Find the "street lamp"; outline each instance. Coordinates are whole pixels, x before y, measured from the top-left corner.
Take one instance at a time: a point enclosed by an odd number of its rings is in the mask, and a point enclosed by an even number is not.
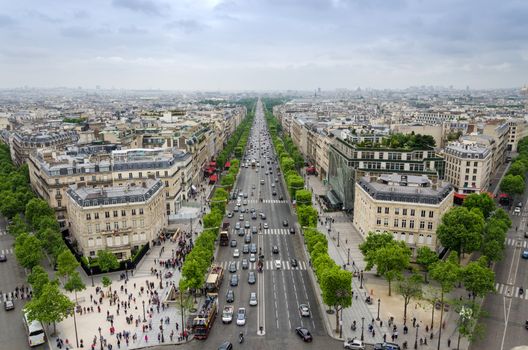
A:
[[[340,245],[340,233],[338,230],[337,235],[337,247],[341,246]]]
[[[125,268],[126,276],[126,280],[128,280],[128,261],[125,261]]]
[[[362,317],[361,318],[362,323],[361,328],[361,341],[365,340],[364,339],[364,319],[366,318]]]
[[[350,248],[348,248],[347,253],[347,265],[350,265]]]
[[[377,316],[376,320],[379,321],[380,319],[379,315],[380,313],[380,303],[381,301],[378,297],[378,303]]]
[[[417,324],[416,327],[416,334],[415,338],[414,349],[417,349],[418,345],[418,338],[419,324]]]
[[[360,275],[360,289],[363,289],[363,270],[361,270]]]
[[[143,299],[142,303],[143,307],[143,321],[141,322],[145,322],[147,321],[145,315],[145,302]]]

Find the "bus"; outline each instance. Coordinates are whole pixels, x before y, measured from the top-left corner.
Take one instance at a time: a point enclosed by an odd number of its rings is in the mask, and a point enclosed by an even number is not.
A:
[[[28,321],[27,313],[25,313],[23,318],[28,336],[29,347],[33,347],[45,343],[46,339],[44,329],[40,321],[35,320],[31,322]]]

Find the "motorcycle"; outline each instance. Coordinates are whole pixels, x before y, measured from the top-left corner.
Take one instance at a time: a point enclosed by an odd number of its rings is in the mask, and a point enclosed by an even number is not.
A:
[[[244,339],[244,337],[243,333],[240,333],[239,338],[239,343],[243,343]]]

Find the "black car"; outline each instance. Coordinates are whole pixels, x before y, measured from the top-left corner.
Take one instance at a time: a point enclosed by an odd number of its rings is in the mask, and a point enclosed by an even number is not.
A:
[[[298,263],[297,259],[293,258],[291,258],[290,262],[292,267],[298,267]]]
[[[277,254],[279,253],[279,249],[278,246],[274,245],[272,248],[272,252],[273,254]]]
[[[304,342],[311,342],[312,340],[312,336],[308,329],[303,327],[297,327],[296,330],[297,335],[302,338]]]
[[[285,227],[287,227],[289,224],[287,220],[283,220],[282,225]]]
[[[283,195],[279,196],[279,200],[284,200],[283,196],[281,196]]]
[[[223,342],[218,348],[218,350],[232,350],[233,348],[232,344],[230,342],[226,341],[227,342]]]
[[[231,262],[229,265],[229,271],[230,273],[234,273],[237,272],[237,266],[236,262]]]
[[[238,286],[238,275],[235,274],[231,276],[230,282],[230,286]]]
[[[4,254],[0,254],[0,262],[6,262],[7,260],[7,256]]]
[[[230,241],[230,247],[237,247],[237,241],[233,239],[233,240]]]
[[[290,227],[289,231],[290,231],[291,234],[295,234],[295,228],[294,227]]]
[[[226,294],[226,302],[229,303],[233,303],[235,298],[234,293],[234,291],[232,290],[228,290]]]
[[[273,196],[276,196],[277,194],[278,193],[274,190],[272,193]]]

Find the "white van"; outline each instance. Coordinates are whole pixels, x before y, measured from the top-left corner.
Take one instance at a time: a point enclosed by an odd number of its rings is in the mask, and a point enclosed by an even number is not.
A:
[[[43,328],[41,322],[35,320],[29,323],[27,316],[25,312],[23,318],[28,336],[29,347],[33,347],[45,343],[46,339],[45,333]]]

